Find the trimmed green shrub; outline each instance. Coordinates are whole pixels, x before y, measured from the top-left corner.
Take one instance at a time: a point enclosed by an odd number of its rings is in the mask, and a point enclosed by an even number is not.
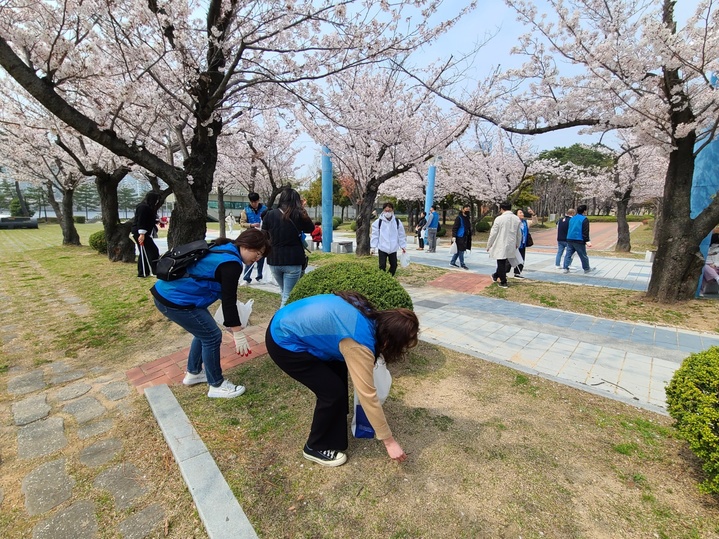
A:
[[[90,247],[96,251],[101,254],[107,254],[107,243],[104,230],[100,230],[92,234],[89,238],[89,243]]]
[[[475,227],[476,232],[486,232],[490,230],[493,222],[493,219],[490,217],[484,217],[484,218],[476,222]]]
[[[73,219],[76,224],[84,224],[86,221],[86,217],[83,215],[79,216],[73,216]]]
[[[444,227],[440,225],[437,231],[437,237],[443,237],[447,235],[447,227]]]
[[[355,232],[356,232],[357,227],[357,223],[356,220],[354,221],[352,221],[350,225],[350,229]]]
[[[335,230],[343,223],[342,218],[334,216],[332,220],[333,222],[333,230]]]
[[[612,215],[591,215],[586,218],[591,222],[617,222],[616,216]],[[654,219],[654,215],[648,214],[646,215],[627,215],[626,218],[627,222],[642,222],[646,220]]]
[[[703,492],[719,494],[719,347],[712,347],[703,352],[692,354],[684,360],[681,366],[675,373],[666,390],[669,415],[675,419],[679,436],[687,441],[692,451],[702,462],[702,466],[707,476],[706,480],[699,486]]]
[[[409,295],[396,279],[386,272],[360,264],[352,262],[340,262],[320,267],[308,273],[299,280],[289,296],[288,303],[311,296],[349,290],[361,293],[379,310],[402,307],[413,309],[412,301]]]

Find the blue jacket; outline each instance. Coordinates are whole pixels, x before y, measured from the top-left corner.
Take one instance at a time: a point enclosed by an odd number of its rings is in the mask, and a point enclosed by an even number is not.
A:
[[[567,235],[567,241],[577,241],[585,243],[590,241],[589,236],[589,222],[585,215],[577,214],[570,219]]]
[[[221,246],[214,246],[209,254],[199,260],[194,264],[188,267],[187,272],[191,277],[185,277],[172,281],[157,280],[154,286],[155,291],[161,296],[175,305],[182,306],[205,308],[221,298],[221,283],[215,280],[215,275],[218,265],[232,261],[242,265],[239,250],[234,244],[229,243]]]
[[[324,294],[306,298],[292,303],[277,311],[270,324],[270,332],[275,343],[287,350],[295,352],[307,352],[323,360],[345,361],[339,349],[339,342],[346,338],[351,338],[360,344],[375,352],[375,331],[374,322],[366,317],[355,307],[340,297],[333,294]]]
[[[519,248],[521,249],[526,247],[528,232],[528,225],[526,221],[526,220],[521,219],[523,220],[520,220],[520,228],[522,236],[522,239]]]
[[[427,228],[438,228],[439,224],[439,216],[438,212],[434,212],[428,216],[428,221],[426,227]]]

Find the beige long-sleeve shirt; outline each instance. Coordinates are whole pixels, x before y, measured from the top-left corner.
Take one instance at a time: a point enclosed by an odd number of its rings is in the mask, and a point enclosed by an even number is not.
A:
[[[368,348],[348,337],[340,341],[339,347],[346,364],[361,405],[370,423],[375,430],[376,438],[382,440],[389,438],[392,434],[381,405],[379,401],[374,383],[374,368],[375,360],[374,353]]]

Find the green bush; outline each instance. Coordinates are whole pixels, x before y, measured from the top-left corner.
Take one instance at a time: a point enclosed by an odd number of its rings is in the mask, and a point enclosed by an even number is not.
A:
[[[490,230],[492,225],[493,219],[490,217],[484,217],[484,218],[476,222],[475,227],[476,232],[486,232]]]
[[[437,231],[437,237],[443,237],[447,235],[447,228],[440,225]]]
[[[84,224],[86,221],[86,217],[84,216],[73,216],[73,219],[76,224]]]
[[[104,230],[100,230],[92,234],[89,239],[89,243],[90,247],[96,251],[101,254],[107,254],[107,243]]]
[[[336,217],[336,216],[332,218],[333,223],[333,227],[332,225],[333,230],[336,230],[342,223],[343,222],[341,217]]]
[[[666,394],[669,414],[675,419],[679,436],[687,441],[691,449],[700,460],[707,477],[700,487],[704,492],[718,494],[719,490],[719,347],[713,347],[703,352],[691,354],[676,372],[666,389]]]
[[[586,218],[591,222],[617,222],[616,216],[612,215],[591,215]],[[646,215],[627,215],[626,218],[627,222],[642,222],[642,221],[654,219],[653,215],[648,214]]]
[[[356,220],[351,222],[350,227],[351,231],[356,232],[357,227],[357,223]]]
[[[413,309],[412,301],[409,295],[396,279],[386,272],[360,264],[352,262],[341,262],[323,266],[309,272],[299,280],[289,296],[288,303],[311,296],[349,290],[361,293],[379,310],[403,307]]]

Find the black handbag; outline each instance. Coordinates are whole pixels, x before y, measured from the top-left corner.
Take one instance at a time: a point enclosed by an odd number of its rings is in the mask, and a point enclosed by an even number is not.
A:
[[[534,243],[532,237],[528,230],[527,234],[526,247],[530,247],[534,245]]]

